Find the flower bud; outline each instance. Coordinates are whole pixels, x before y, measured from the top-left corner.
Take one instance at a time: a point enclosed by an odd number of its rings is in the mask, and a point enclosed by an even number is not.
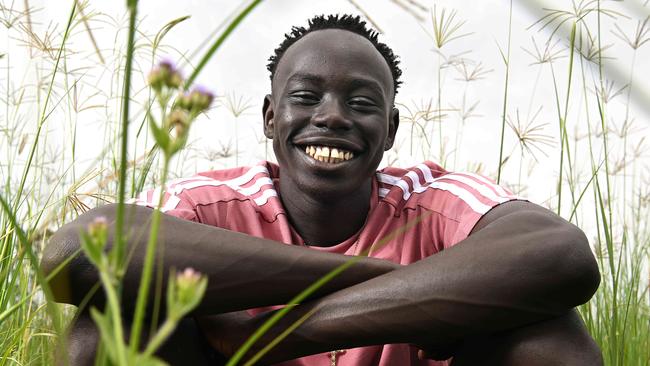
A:
[[[176,137],[181,137],[185,135],[188,131],[190,124],[189,116],[186,110],[179,109],[174,109],[168,116],[167,124],[168,128],[174,131]]]
[[[108,261],[106,256],[103,251],[106,244],[108,229],[108,223],[106,217],[102,216],[98,216],[87,226],[86,231],[81,233],[81,246],[87,257],[99,270],[107,270],[108,266]]]
[[[174,89],[178,88],[182,85],[183,81],[182,75],[180,73],[172,62],[167,60],[163,60],[148,74],[148,83],[155,91],[161,91],[163,87]]]
[[[214,99],[214,94],[213,94],[205,88],[199,86],[193,89],[189,92],[181,93],[177,98],[175,102],[175,107],[184,109],[193,114],[197,114],[209,108],[212,103]]]
[[[154,68],[148,75],[147,81],[149,86],[153,89],[157,91],[161,91],[159,90],[162,89],[162,81],[161,72],[158,68]]]
[[[191,268],[186,268],[184,271],[175,276],[168,290],[168,305],[170,316],[181,318],[197,306],[200,302],[207,288],[207,278]]]
[[[174,108],[178,108],[183,109],[189,112],[192,108],[192,102],[189,93],[179,93],[175,101]]]
[[[87,227],[87,231],[90,236],[95,239],[100,239],[105,237],[107,233],[108,225],[108,219],[104,216],[99,216],[94,218],[94,219]]]
[[[178,285],[179,293],[186,292],[194,287],[199,282],[201,278],[201,274],[190,267],[188,267],[183,271],[178,274],[176,279]]]
[[[167,87],[175,89],[180,88],[183,82],[183,79],[179,71],[176,70],[176,71],[172,73],[167,81]]]
[[[190,92],[190,97],[192,104],[193,108],[194,108],[198,111],[203,111],[209,108],[214,98],[214,96],[210,91],[203,87],[199,86],[195,88]]]

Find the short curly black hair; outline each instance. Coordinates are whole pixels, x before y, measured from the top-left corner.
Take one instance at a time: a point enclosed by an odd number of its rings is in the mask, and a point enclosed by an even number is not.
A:
[[[290,33],[285,34],[285,40],[274,50],[274,54],[270,57],[267,67],[272,81],[280,60],[288,48],[309,33],[320,30],[329,29],[340,29],[349,31],[362,36],[369,40],[386,61],[390,69],[393,79],[395,95],[401,83],[399,79],[402,73],[401,69],[398,66],[399,62],[398,58],[387,45],[378,41],[378,32],[366,26],[366,22],[361,20],[360,16],[356,16],[348,14],[340,15],[319,15],[312,18],[308,21],[308,27],[303,27],[293,26]]]

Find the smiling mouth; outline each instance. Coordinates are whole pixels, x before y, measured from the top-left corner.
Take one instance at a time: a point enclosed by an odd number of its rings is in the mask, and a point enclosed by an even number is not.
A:
[[[343,149],[339,148],[335,148],[327,146],[309,145],[304,148],[305,153],[313,159],[322,162],[332,164],[336,164],[348,161],[354,158],[354,153],[350,151]]]

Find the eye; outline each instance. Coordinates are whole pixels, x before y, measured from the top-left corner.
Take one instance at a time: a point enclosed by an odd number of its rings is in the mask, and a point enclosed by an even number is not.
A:
[[[309,91],[297,91],[289,93],[289,100],[293,103],[304,105],[314,105],[319,103],[320,99],[318,95],[313,92]]]
[[[371,99],[367,97],[353,97],[355,98],[351,98],[348,102],[348,105],[352,107],[353,109],[361,111],[368,111],[372,110],[377,107],[377,104]]]

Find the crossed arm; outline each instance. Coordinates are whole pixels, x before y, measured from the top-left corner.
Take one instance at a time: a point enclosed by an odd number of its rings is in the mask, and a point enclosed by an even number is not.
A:
[[[482,218],[468,238],[450,249],[406,267],[365,258],[321,290],[313,300],[296,307],[260,343],[265,343],[307,312],[314,312],[305,322],[262,361],[269,363],[339,348],[391,343],[413,343],[432,350],[446,349],[455,344],[456,364],[472,364],[470,355],[488,344],[488,339],[500,341],[484,351],[504,360],[514,357],[514,364],[545,348],[548,357],[563,351],[562,359],[598,358],[597,351],[571,308],[588,300],[598,286],[599,274],[585,237],[580,230],[544,209],[526,202],[510,202],[497,207]],[[165,216],[163,228],[164,266],[180,268],[191,266],[209,276],[209,290],[196,315],[210,343],[228,353],[223,341],[224,337],[235,348],[265,317],[231,320],[227,315],[212,317],[206,315],[283,303],[317,279],[350,258],[276,243]],[[81,255],[52,281],[59,301],[78,303],[89,288],[96,283],[96,275]],[[44,256],[44,268],[50,270],[76,250],[79,230],[96,215],[112,216],[110,205],[87,214],[58,231]],[[132,259],[125,278],[125,299],[136,290],[145,237],[135,232],[146,228],[150,210],[134,206],[130,211]],[[583,346],[583,350],[566,346],[577,342]]]

